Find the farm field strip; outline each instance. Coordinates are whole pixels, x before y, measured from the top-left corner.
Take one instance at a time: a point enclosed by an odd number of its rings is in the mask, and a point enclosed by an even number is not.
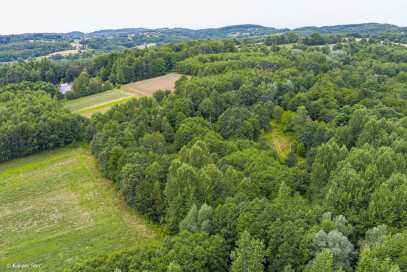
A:
[[[175,73],[171,73],[166,75],[154,78],[144,80],[132,83],[127,84],[122,86],[121,89],[126,90],[133,93],[138,97],[143,96],[147,96],[151,97],[155,91],[160,89],[164,91],[169,90],[174,91],[175,87],[175,82],[183,75]]]
[[[126,102],[134,98],[132,97],[128,97],[130,98],[121,99],[113,101],[109,103],[98,105],[97,105],[93,107],[88,108],[77,111],[75,112],[81,114],[90,112],[95,111],[108,107],[110,108],[111,107],[114,105]]]
[[[63,106],[67,109],[73,112],[77,112],[89,109],[95,107],[108,104],[112,102],[121,100],[135,96],[134,94],[128,91],[119,89],[109,91],[100,93],[72,100],[62,102]]]
[[[174,91],[175,87],[175,82],[183,75],[173,73],[162,76],[127,84],[122,86],[121,89],[117,89],[88,96],[72,100],[62,102],[63,107],[71,111],[72,112],[82,114],[83,116],[90,117],[93,113],[98,112],[104,113],[113,106],[117,104],[123,103],[135,97],[148,96],[152,96],[155,91],[160,89],[163,90],[169,90]]]

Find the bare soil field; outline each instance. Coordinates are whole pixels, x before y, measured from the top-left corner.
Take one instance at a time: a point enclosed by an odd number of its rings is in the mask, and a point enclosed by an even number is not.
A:
[[[169,90],[174,91],[175,82],[183,75],[180,74],[173,73],[154,78],[144,80],[124,85],[120,88],[132,92],[138,97],[147,96],[151,97],[155,91],[159,89],[164,90]]]

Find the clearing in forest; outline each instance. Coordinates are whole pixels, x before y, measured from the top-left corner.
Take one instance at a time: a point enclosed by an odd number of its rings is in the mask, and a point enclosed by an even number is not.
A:
[[[290,150],[290,142],[294,141],[295,136],[292,132],[290,133],[284,132],[281,130],[281,126],[274,119],[272,123],[271,121],[272,129],[270,132],[266,134],[266,138],[272,149],[276,151],[280,157],[284,158],[289,154]]]
[[[145,44],[136,46],[137,49],[141,49],[148,48],[156,46],[156,43],[147,43],[149,44]]]
[[[14,271],[13,264],[32,264],[41,266],[37,271],[57,271],[69,267],[74,263],[100,254],[115,251],[159,237],[140,219],[132,208],[127,205],[119,195],[112,182],[102,177],[99,171],[95,160],[85,148],[59,148],[0,164],[0,198],[1,202],[0,217],[0,271]]]
[[[175,73],[171,73],[166,75],[154,78],[144,80],[124,85],[122,85],[121,89],[129,91],[134,93],[137,97],[143,96],[147,96],[151,97],[156,90],[160,89],[164,91],[169,90],[174,91],[175,87],[175,82],[183,75]]]
[[[88,50],[83,50],[79,51],[78,49],[71,49],[73,50],[68,50],[60,51],[48,54],[49,55],[37,57],[37,60],[39,60],[43,58],[48,58],[52,56],[58,55],[65,56],[69,56],[71,54],[75,55],[81,52],[87,51]]]

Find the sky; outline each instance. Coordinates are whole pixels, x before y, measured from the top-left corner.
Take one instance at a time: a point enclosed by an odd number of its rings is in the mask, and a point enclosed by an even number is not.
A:
[[[208,0],[201,1],[188,0],[131,0],[35,0],[1,0],[0,29],[0,35],[10,34],[77,31],[88,32],[104,29],[135,28],[142,27],[146,28],[179,27],[198,29],[239,24],[257,24],[265,26],[280,28],[293,28],[305,26],[321,26],[373,22],[394,24],[400,26],[407,26],[407,0],[343,0],[339,1],[325,0]]]

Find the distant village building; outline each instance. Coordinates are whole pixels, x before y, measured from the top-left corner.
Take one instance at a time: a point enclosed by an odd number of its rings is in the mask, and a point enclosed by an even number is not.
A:
[[[59,87],[59,91],[63,94],[67,94],[65,93],[72,90],[72,88],[73,82],[69,83],[60,83]]]

